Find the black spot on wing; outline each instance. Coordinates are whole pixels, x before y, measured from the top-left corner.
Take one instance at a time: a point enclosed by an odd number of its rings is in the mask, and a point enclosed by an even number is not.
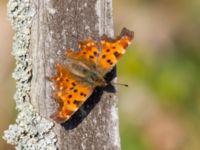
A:
[[[71,85],[76,86],[76,83],[74,82],[71,83],[73,84]]]
[[[73,97],[72,96],[71,93],[68,97],[69,98]]]
[[[80,91],[80,95],[86,97],[87,95],[85,93],[81,92]]]
[[[104,55],[102,55],[103,60],[106,56],[105,53]]]
[[[113,63],[109,58],[107,61],[108,64],[112,65]]]
[[[74,93],[78,92],[78,90],[76,89],[74,89]]]
[[[92,59],[95,57],[91,55],[90,54],[89,58]]]
[[[93,53],[96,57],[98,54],[95,50]]]
[[[112,60],[108,59],[107,62],[110,63],[111,61]]]
[[[113,53],[116,58],[118,58],[122,55],[118,52],[116,51]]]
[[[109,52],[110,50],[111,49],[107,49],[106,52]]]
[[[83,103],[82,102],[78,100],[74,100],[73,103],[74,104],[78,107],[79,106]]]

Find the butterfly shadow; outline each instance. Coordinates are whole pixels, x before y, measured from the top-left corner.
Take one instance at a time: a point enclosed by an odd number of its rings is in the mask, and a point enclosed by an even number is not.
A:
[[[106,87],[96,87],[93,93],[87,100],[79,109],[79,110],[74,113],[70,119],[65,122],[61,124],[66,130],[70,130],[76,128],[87,116],[96,105],[101,99],[102,96],[104,91],[110,92],[111,93],[115,93],[116,91],[115,87],[111,84],[110,83],[116,76],[116,68],[114,67],[111,72],[110,72],[104,77],[108,84]]]

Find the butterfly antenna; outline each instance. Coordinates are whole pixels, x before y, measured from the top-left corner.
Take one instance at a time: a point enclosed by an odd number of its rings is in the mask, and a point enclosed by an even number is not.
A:
[[[113,82],[110,84],[114,85],[118,85],[126,87],[128,87],[128,84],[118,83]]]

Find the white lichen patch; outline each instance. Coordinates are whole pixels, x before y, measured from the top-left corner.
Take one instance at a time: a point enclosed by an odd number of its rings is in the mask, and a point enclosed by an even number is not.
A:
[[[54,124],[39,116],[33,109],[32,105],[28,105],[27,104],[23,111],[19,112],[18,116],[16,120],[16,124],[12,125],[10,125],[8,130],[5,131],[4,136],[3,138],[7,140],[7,142],[16,146],[14,147],[18,150],[26,149],[24,150],[43,150],[56,149],[55,145],[53,144],[57,142],[56,141],[55,135],[51,130]]]
[[[13,48],[12,53],[16,60],[16,67],[12,77],[16,80],[16,93],[14,97],[16,103],[16,107],[19,112],[15,124],[9,126],[9,129],[4,132],[3,138],[9,143],[16,146],[14,147],[18,150],[55,150],[57,149],[56,145],[57,139],[55,134],[52,129],[54,125],[52,122],[40,116],[33,107],[30,102],[31,101],[30,96],[31,83],[32,71],[32,66],[31,59],[29,55],[29,51],[30,39],[32,19],[34,17],[35,11],[32,3],[32,6],[30,0],[8,0],[8,15],[12,24],[13,28],[16,32],[13,39]]]

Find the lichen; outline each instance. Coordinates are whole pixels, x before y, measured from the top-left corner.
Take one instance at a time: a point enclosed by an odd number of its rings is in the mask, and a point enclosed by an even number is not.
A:
[[[7,142],[16,146],[14,147],[18,150],[26,149],[24,150],[42,150],[57,149],[54,145],[56,142],[55,134],[51,131],[53,124],[53,123],[41,117],[37,114],[32,106],[33,105],[27,104],[26,106],[26,110],[20,111],[16,120],[16,124],[12,125],[10,125],[8,130],[5,131],[4,136],[3,138],[7,140]]]
[[[29,55],[29,50],[31,29],[32,19],[35,13],[35,9],[29,0],[8,0],[8,15],[14,30],[15,30],[15,34],[13,40],[13,48],[12,53],[16,60],[16,67],[13,74],[13,77],[16,81],[16,92],[14,98],[16,102],[16,108],[19,112],[15,124],[9,126],[9,129],[4,132],[3,138],[9,143],[16,146],[14,147],[18,150],[47,150],[45,149],[52,150],[57,150],[56,144],[57,140],[56,135],[52,130],[54,123],[40,116],[33,107],[30,102],[31,98],[30,93],[31,86],[32,68],[31,59]]]

